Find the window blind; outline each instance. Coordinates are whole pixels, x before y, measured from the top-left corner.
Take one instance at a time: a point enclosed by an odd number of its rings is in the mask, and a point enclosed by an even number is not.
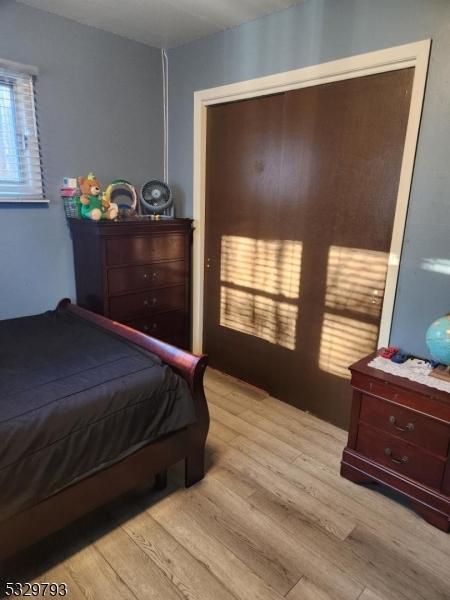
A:
[[[33,68],[19,65],[0,60],[0,202],[44,202],[44,193],[41,160],[35,105]]]

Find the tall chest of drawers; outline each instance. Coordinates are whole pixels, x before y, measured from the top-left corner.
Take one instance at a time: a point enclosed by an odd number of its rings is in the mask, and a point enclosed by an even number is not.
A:
[[[128,219],[117,221],[103,221],[99,222],[71,219],[70,226],[73,243],[77,299],[79,305],[182,348],[190,348],[190,287],[192,224],[191,219],[176,219],[156,221],[145,219]]]
[[[440,529],[448,531],[450,524],[450,394],[432,387],[424,385],[369,367],[372,355],[351,366],[353,394],[352,409],[348,443],[344,451],[341,466],[341,475],[357,483],[374,482],[381,483],[407,497],[421,516]]]

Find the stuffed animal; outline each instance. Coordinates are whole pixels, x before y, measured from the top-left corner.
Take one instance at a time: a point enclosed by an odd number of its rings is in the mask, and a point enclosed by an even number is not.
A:
[[[81,208],[81,217],[87,219],[91,219],[97,221],[101,219],[115,219],[118,214],[118,209],[117,204],[111,202],[107,199],[102,198],[100,194],[101,190],[101,185],[92,172],[86,177],[78,177],[78,183],[81,194],[80,198]]]

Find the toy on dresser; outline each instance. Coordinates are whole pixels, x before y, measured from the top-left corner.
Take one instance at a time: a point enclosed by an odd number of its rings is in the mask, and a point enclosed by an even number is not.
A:
[[[118,208],[117,204],[110,202],[101,192],[101,185],[92,172],[86,177],[79,177],[78,181],[80,192],[81,214],[82,218],[95,220],[106,219],[112,220],[116,218],[118,214]]]

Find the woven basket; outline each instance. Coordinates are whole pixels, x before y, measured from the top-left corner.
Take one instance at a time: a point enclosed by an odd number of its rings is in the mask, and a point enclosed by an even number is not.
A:
[[[81,217],[81,210],[80,212],[81,205],[80,200],[78,196],[68,197],[64,198],[64,206],[66,217],[67,219],[71,218],[75,218],[80,219]]]

